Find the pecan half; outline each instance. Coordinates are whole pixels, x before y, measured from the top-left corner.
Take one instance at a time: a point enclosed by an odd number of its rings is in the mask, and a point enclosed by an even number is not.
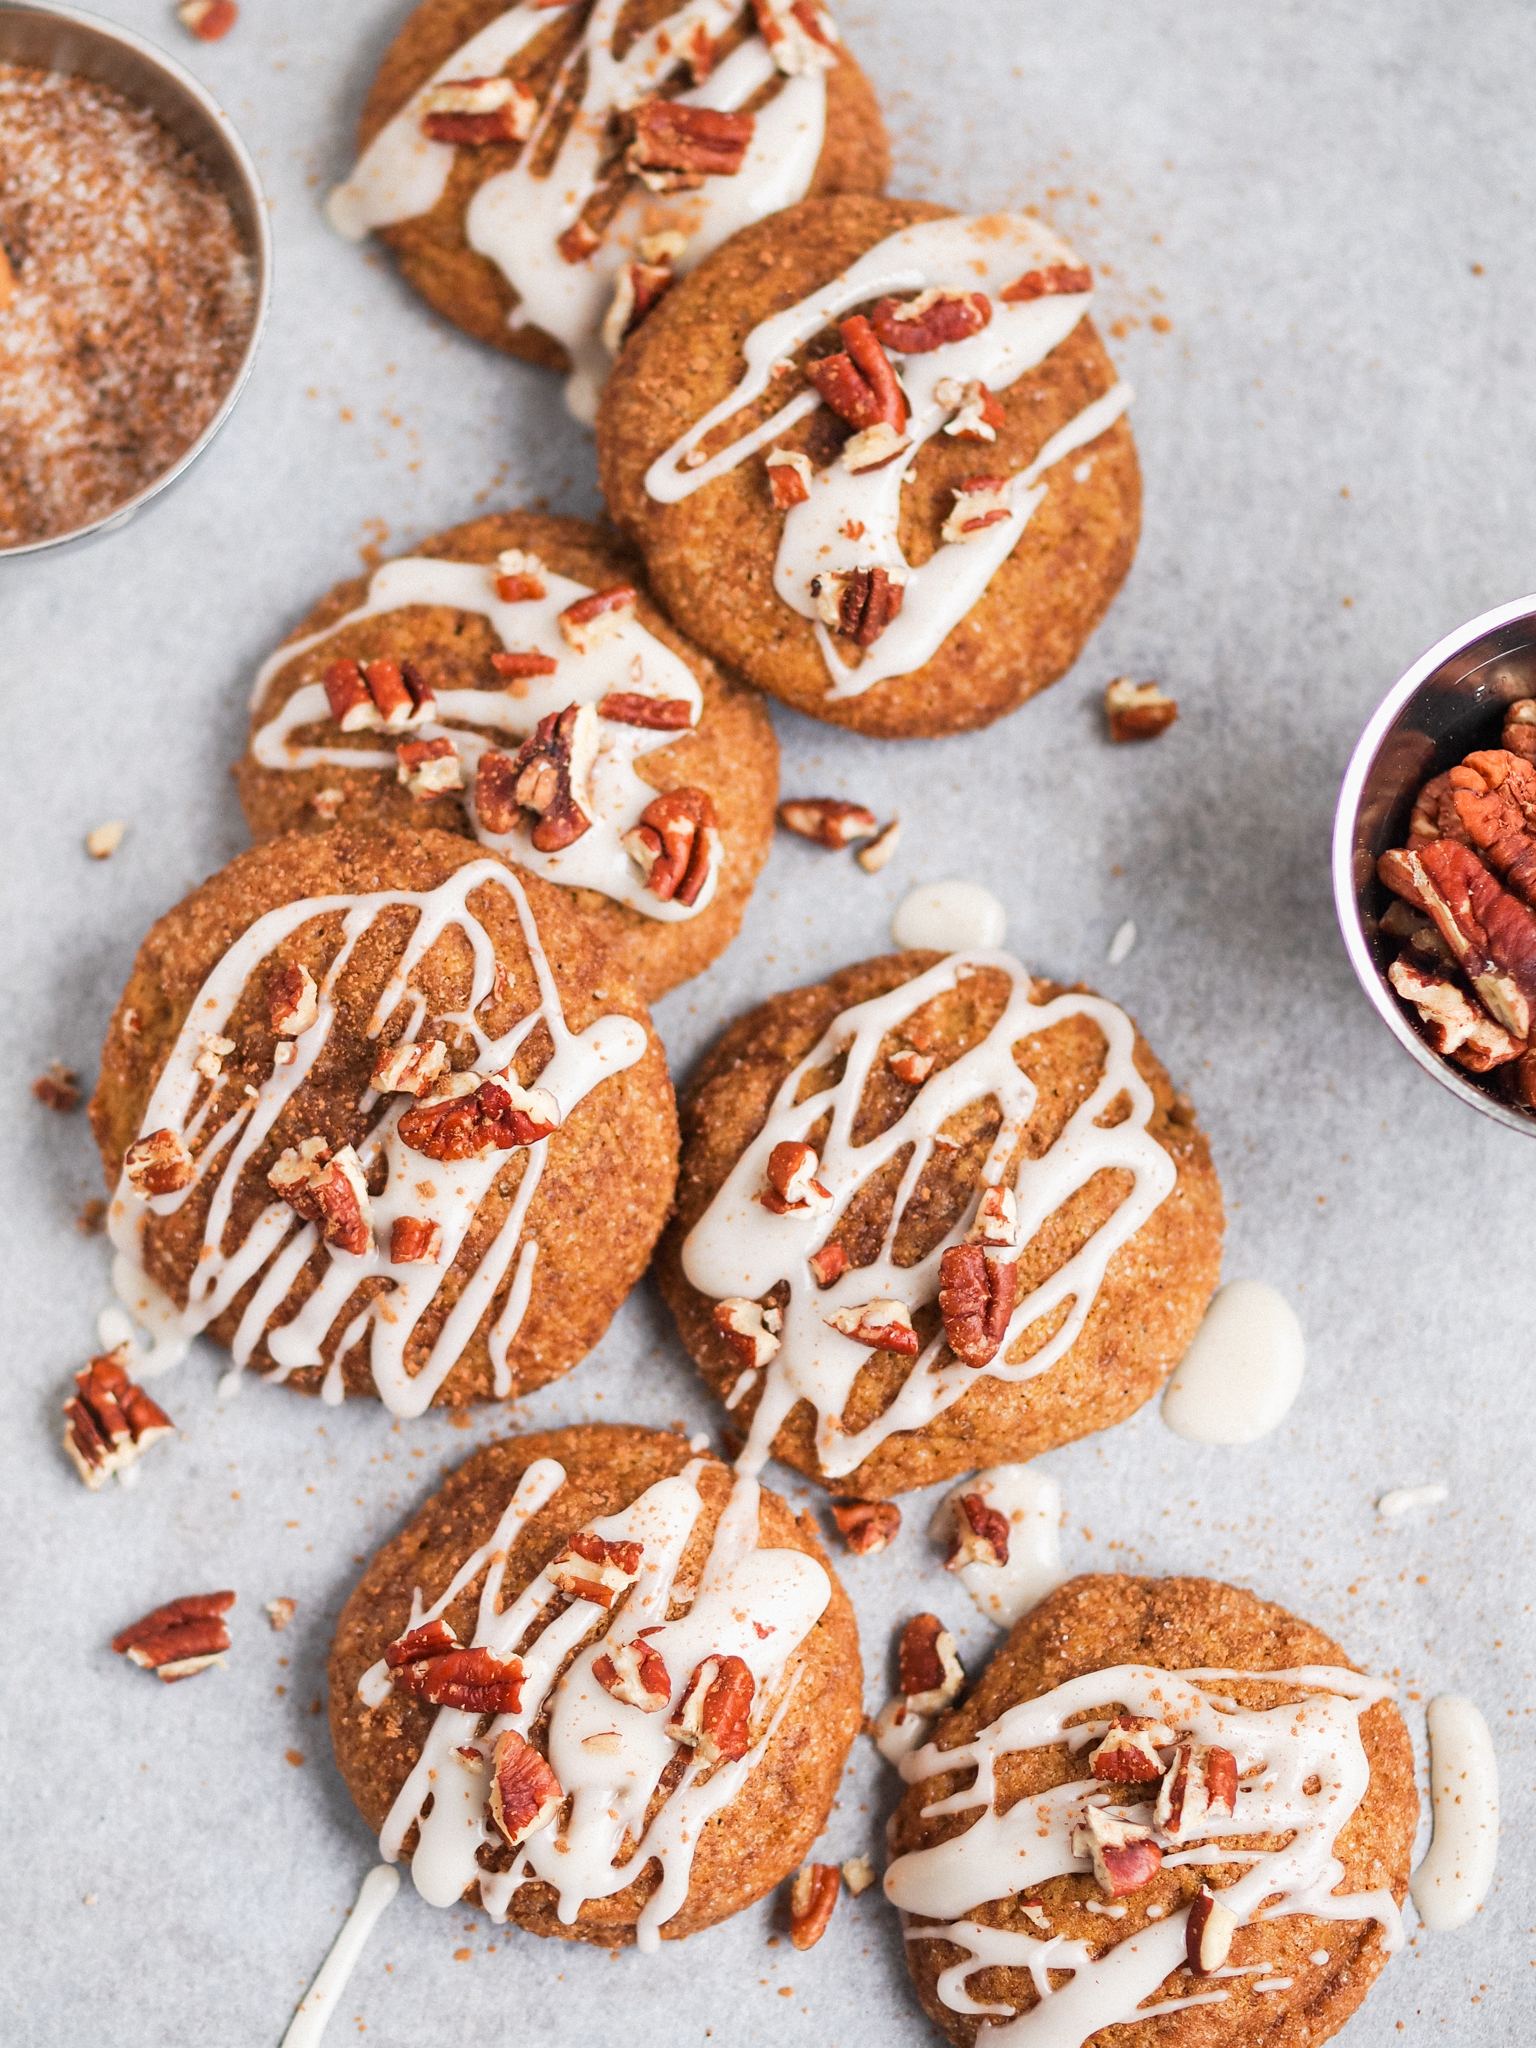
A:
[[[460,146],[481,147],[496,142],[523,142],[531,135],[538,111],[538,98],[527,84],[502,76],[465,78],[432,86],[423,94],[421,128],[428,140]]]
[[[719,849],[719,835],[713,802],[706,792],[693,786],[664,792],[646,805],[636,826],[622,835],[623,847],[644,875],[646,890],[662,901],[675,901],[691,908],[702,892]]]
[[[557,616],[561,635],[578,654],[587,654],[615,637],[635,616],[638,594],[633,586],[619,583],[576,600]]]
[[[874,644],[901,611],[904,595],[904,572],[893,573],[881,565],[870,569],[830,572],[812,579],[810,587],[821,620],[833,631],[864,649]]]
[[[175,1433],[170,1419],[127,1372],[128,1347],[124,1345],[90,1360],[86,1368],[75,1375],[76,1394],[62,1404],[67,1425],[62,1444],[89,1489],[97,1491],[114,1472],[120,1473],[144,1454],[154,1443]]]
[[[1436,968],[1403,955],[1388,968],[1388,978],[1395,991],[1417,1011],[1426,1040],[1434,1051],[1475,1073],[1485,1073],[1521,1057],[1527,1048],[1488,1016],[1450,976]]]
[[[1174,1732],[1160,1723],[1136,1716],[1121,1716],[1114,1721],[1105,1737],[1091,1753],[1089,1761],[1094,1777],[1104,1783],[1141,1783],[1161,1780],[1165,1769],[1157,1749],[1173,1745]]]
[[[1006,1565],[1009,1555],[1009,1522],[1004,1514],[988,1505],[980,1492],[962,1495],[954,1504],[955,1532],[946,1559],[946,1570],[959,1571],[972,1564]]]
[[[566,1796],[546,1759],[515,1730],[506,1730],[497,1739],[492,1755],[487,1807],[489,1819],[512,1848],[552,1823]]]
[[[1189,1968],[1198,1976],[1207,1976],[1224,1966],[1230,1953],[1233,1935],[1239,1923],[1236,1916],[1218,1900],[1208,1886],[1203,1885],[1190,1907],[1186,1927],[1186,1955]]]
[[[534,849],[552,853],[572,844],[590,829],[594,808],[590,787],[590,774],[598,743],[598,722],[592,705],[572,705],[541,720],[513,759],[514,795],[518,806],[534,819],[531,836]]]
[[[237,1601],[233,1590],[207,1594],[183,1596],[157,1608],[113,1638],[111,1648],[140,1667],[152,1670],[165,1682],[174,1682],[223,1661],[221,1653],[230,1647],[230,1635],[222,1617]]]
[[[806,363],[806,376],[827,406],[857,431],[883,423],[899,434],[905,427],[908,415],[907,403],[893,367],[867,319],[859,314],[838,323],[844,350]]]
[[[781,1338],[765,1326],[765,1311],[758,1301],[740,1297],[729,1297],[716,1302],[712,1314],[713,1322],[744,1367],[757,1368],[765,1366],[780,1349]]]
[[[178,1133],[168,1128],[162,1128],[135,1141],[128,1147],[124,1157],[123,1170],[130,1187],[138,1194],[147,1198],[175,1193],[191,1184],[196,1169]]]
[[[941,1257],[939,1302],[945,1333],[952,1351],[964,1364],[979,1369],[992,1362],[1003,1342],[1014,1309],[1017,1285],[1017,1262],[989,1257],[982,1243],[972,1243],[946,1248]]]
[[[773,506],[779,511],[789,511],[794,505],[808,501],[813,472],[809,459],[803,453],[775,446],[764,458]]]
[[[426,1041],[402,1040],[379,1052],[370,1080],[370,1087],[381,1093],[407,1093],[420,1098],[438,1085],[447,1068],[448,1050],[445,1041],[434,1039]]]
[[[611,354],[619,354],[628,338],[639,328],[676,281],[676,273],[671,265],[628,262],[620,269],[613,298],[601,327],[601,339]]]
[[[546,1567],[547,1576],[557,1588],[573,1600],[587,1600],[608,1610],[619,1593],[635,1581],[640,1568],[644,1545],[635,1541],[610,1541],[584,1530],[570,1537],[566,1550]]]
[[[870,316],[870,324],[882,345],[902,355],[926,353],[950,343],[961,341],[983,330],[992,321],[991,301],[981,292],[938,287],[903,302],[889,297],[878,300]]]
[[[1168,1838],[1176,1841],[1195,1837],[1212,1817],[1233,1818],[1238,1781],[1235,1755],[1224,1748],[1196,1743],[1179,1744],[1160,1786],[1154,1816],[1157,1827]]]
[[[1455,811],[1467,837],[1516,894],[1528,904],[1536,904],[1536,764],[1507,749],[1474,752],[1446,777]]]
[[[534,551],[510,549],[498,553],[493,574],[493,579],[497,597],[503,604],[542,600],[547,595],[546,567],[542,559]]]
[[[852,1500],[832,1503],[833,1518],[850,1552],[857,1555],[874,1555],[884,1550],[899,1532],[901,1517],[899,1506],[893,1501]]]
[[[267,1174],[268,1183],[300,1217],[317,1225],[323,1242],[335,1249],[358,1256],[371,1252],[374,1242],[370,1199],[358,1156],[352,1146],[344,1146],[332,1154],[326,1140],[316,1135],[284,1150]]]
[[[662,192],[696,189],[706,176],[733,176],[740,171],[755,130],[755,116],[651,98],[633,110],[634,138],[625,154],[625,164],[651,191]]]
[[[1000,294],[1002,302],[1008,304],[1026,303],[1044,296],[1085,294],[1092,289],[1092,271],[1088,265],[1076,266],[1058,263],[1027,271]]]
[[[1157,1873],[1162,1863],[1162,1851],[1152,1839],[1152,1829],[1127,1822],[1101,1807],[1086,1807],[1083,1822],[1072,1832],[1070,1844],[1073,1854],[1090,1858],[1097,1883],[1106,1896],[1117,1899],[1141,1890]]]
[[[781,72],[793,76],[830,68],[837,63],[837,31],[828,12],[815,0],[751,0],[758,30]]]
[[[825,1932],[837,1902],[841,1881],[840,1869],[834,1865],[808,1863],[801,1867],[792,1884],[790,1902],[790,1940],[793,1948],[803,1952],[815,1946]]]
[[[1490,1015],[1517,1039],[1530,1038],[1536,994],[1536,915],[1502,887],[1471,848],[1446,838],[1426,844],[1420,851],[1387,853],[1377,864],[1384,884],[1430,915]]]
[[[647,1713],[659,1712],[669,1705],[671,1693],[671,1681],[663,1658],[641,1638],[608,1648],[595,1659],[592,1667],[593,1677],[610,1695]]]
[[[684,731],[692,725],[692,706],[689,700],[661,698],[637,692],[613,692],[604,696],[596,706],[599,718],[648,730]]]
[[[390,1669],[395,1690],[438,1706],[447,1706],[472,1714],[518,1713],[526,1673],[519,1657],[499,1658],[486,1647],[450,1647],[398,1663]]]
[[[913,1617],[903,1629],[898,1652],[898,1681],[909,1711],[927,1717],[940,1713],[957,1698],[964,1685],[964,1674],[951,1636],[937,1616],[927,1612]]]
[[[666,1725],[666,1733],[676,1741],[693,1748],[698,1761],[706,1765],[741,1759],[750,1747],[750,1717],[756,1682],[749,1667],[740,1656],[714,1654],[702,1661],[694,1671],[672,1717]]]
[[[787,799],[778,806],[778,820],[786,829],[832,850],[841,850],[857,839],[866,838],[877,830],[877,821],[873,812],[859,804],[828,798]]]
[[[977,475],[964,478],[960,486],[954,490],[955,503],[941,529],[941,540],[947,544],[965,543],[978,537],[990,527],[1008,520],[1013,515],[1008,479],[994,476]]]
[[[772,1147],[766,1167],[767,1189],[758,1198],[774,1214],[801,1212],[830,1203],[831,1193],[815,1177],[820,1164],[817,1152],[802,1141],[784,1141]]]
[[[1179,715],[1176,701],[1166,696],[1155,682],[1137,684],[1126,676],[1109,682],[1105,691],[1105,708],[1111,741],[1117,743],[1154,739],[1167,730]]]
[[[981,380],[942,379],[934,386],[934,396],[939,404],[953,409],[953,417],[946,423],[944,431],[947,436],[970,441],[993,441],[1006,418],[1002,403]]]
[[[82,1097],[77,1074],[58,1062],[52,1062],[45,1073],[32,1082],[31,1091],[35,1098],[54,1111],[68,1114],[78,1107]]]
[[[472,1073],[448,1076],[453,1090],[430,1097],[402,1115],[396,1128],[406,1147],[436,1161],[454,1161],[483,1156],[493,1150],[510,1150],[540,1142],[560,1126],[558,1105],[550,1092],[539,1088],[525,1090],[504,1076],[484,1078]]]
[[[860,1305],[842,1308],[825,1318],[829,1325],[854,1341],[873,1350],[887,1350],[908,1356],[916,1356],[920,1347],[907,1304],[893,1299],[880,1299]]]
[[[441,1225],[437,1222],[414,1217],[398,1217],[392,1222],[389,1255],[391,1264],[435,1264],[439,1262],[442,1242]]]
[[[271,1030],[282,1037],[296,1037],[313,1025],[318,1017],[318,987],[308,969],[300,963],[290,962],[274,968],[267,978],[266,993]]]

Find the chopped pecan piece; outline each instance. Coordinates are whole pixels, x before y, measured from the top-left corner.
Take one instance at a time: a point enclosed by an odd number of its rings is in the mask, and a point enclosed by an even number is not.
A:
[[[517,798],[518,769],[514,757],[488,748],[481,756],[477,766],[473,797],[476,819],[480,827],[490,834],[504,836],[516,831],[522,823],[523,809]]]
[[[652,264],[631,261],[620,269],[614,295],[602,325],[601,339],[611,354],[619,354],[628,338],[639,328],[676,281],[676,274],[671,264]]]
[[[746,1298],[732,1297],[716,1302],[712,1315],[715,1326],[745,1367],[758,1368],[766,1365],[780,1349],[780,1338],[765,1327],[765,1311],[759,1302]]]
[[[784,1141],[772,1147],[766,1167],[767,1189],[758,1199],[775,1215],[804,1211],[830,1203],[831,1193],[815,1178],[820,1162],[815,1149],[801,1141]]]
[[[1007,478],[977,475],[964,478],[954,493],[955,503],[941,530],[941,540],[948,544],[964,543],[976,538],[990,527],[1008,520],[1013,514]]]
[[[1092,289],[1092,272],[1088,265],[1075,266],[1058,263],[1027,271],[1000,294],[1002,302],[1008,304],[1026,303],[1044,296],[1085,294]]]
[[[380,1093],[407,1093],[419,1098],[433,1090],[447,1069],[448,1049],[444,1040],[435,1039],[426,1041],[402,1040],[379,1052],[369,1085]]]
[[[391,1670],[420,1659],[435,1656],[460,1647],[456,1632],[446,1620],[438,1618],[408,1631],[385,1647],[384,1661]]]
[[[951,1636],[937,1616],[927,1612],[913,1617],[903,1629],[898,1655],[899,1684],[909,1711],[927,1717],[940,1713],[957,1698],[964,1685],[964,1674]]]
[[[841,1881],[840,1869],[834,1865],[808,1863],[801,1867],[792,1884],[790,1904],[790,1940],[793,1948],[803,1952],[815,1946],[825,1932],[837,1902]]]
[[[555,673],[559,665],[556,658],[537,651],[503,650],[490,655],[491,663],[499,675],[508,679],[508,694],[515,696],[527,695],[526,688],[518,689],[512,686],[530,679]]]
[[[712,1655],[701,1662],[695,1669],[673,1715],[665,1726],[671,1738],[694,1749],[697,1760],[704,1765],[741,1759],[750,1747],[750,1717],[755,1688],[753,1673],[741,1657]]]
[[[284,1632],[290,1625],[298,1603],[292,1597],[282,1596],[264,1604],[272,1632]]]
[[[852,1340],[873,1350],[887,1350],[908,1356],[916,1356],[921,1347],[907,1305],[902,1301],[881,1298],[862,1305],[845,1307],[826,1317],[827,1323]]]
[[[1199,1976],[1211,1975],[1225,1964],[1230,1953],[1232,1938],[1239,1923],[1235,1915],[1219,1901],[1208,1886],[1203,1885],[1190,1907],[1186,1927],[1186,1955],[1189,1969]]]
[[[147,1451],[152,1444],[175,1433],[171,1420],[127,1373],[128,1346],[121,1345],[109,1353],[92,1358],[85,1369],[75,1375],[76,1393],[62,1405],[67,1425],[62,1444],[88,1488],[98,1490],[112,1473],[121,1473]]]
[[[1014,1308],[1017,1285],[1017,1263],[989,1257],[982,1243],[970,1243],[946,1248],[941,1257],[939,1302],[946,1336],[953,1352],[965,1364],[978,1369],[990,1364],[1003,1343]]]
[[[807,1263],[819,1286],[824,1288],[833,1284],[849,1267],[850,1261],[846,1249],[841,1243],[830,1242],[808,1257]]]
[[[1161,1780],[1165,1769],[1157,1749],[1173,1745],[1174,1732],[1160,1723],[1136,1716],[1121,1716],[1114,1721],[1105,1737],[1091,1753],[1089,1761],[1094,1777],[1104,1783],[1140,1783]]]
[[[646,889],[661,901],[675,901],[691,908],[702,892],[719,851],[719,834],[713,803],[706,792],[693,786],[664,792],[646,805],[636,826],[623,834],[622,845],[644,875]]]
[[[199,40],[213,42],[221,39],[230,32],[238,18],[237,0],[182,0],[176,10],[177,18]]]
[[[323,1243],[357,1257],[369,1253],[374,1245],[370,1199],[358,1156],[352,1146],[344,1146],[332,1154],[326,1140],[317,1136],[303,1140],[298,1148],[286,1147],[267,1174],[268,1183],[298,1215],[318,1226]]]
[[[1105,1895],[1116,1900],[1140,1890],[1159,1872],[1163,1852],[1151,1838],[1152,1829],[1127,1822],[1103,1808],[1091,1806],[1085,1808],[1083,1822],[1073,1830],[1070,1846],[1074,1855],[1090,1857],[1096,1880]]]
[[[1166,696],[1155,682],[1137,684],[1129,678],[1118,678],[1108,683],[1105,693],[1105,707],[1111,741],[1118,743],[1154,739],[1166,731],[1178,716],[1177,702]]]
[[[934,396],[939,404],[953,409],[953,416],[943,429],[947,436],[970,441],[993,441],[1006,420],[1002,403],[982,381],[974,379],[962,382],[954,379],[942,379],[934,386]]]
[[[460,146],[481,147],[494,142],[523,142],[531,135],[538,111],[538,98],[527,84],[503,76],[461,78],[429,87],[422,97],[422,131],[429,140]]]
[[[832,1503],[833,1518],[849,1550],[856,1555],[874,1555],[884,1550],[899,1531],[901,1518],[899,1506],[893,1501],[852,1500]]]
[[[591,826],[594,808],[590,787],[590,774],[598,743],[598,721],[591,705],[572,705],[541,720],[514,758],[514,793],[518,806],[536,819],[531,834],[533,848],[542,852],[556,852],[577,841]]]
[[[813,471],[808,457],[797,451],[776,447],[768,451],[765,462],[773,505],[777,510],[787,511],[797,504],[806,502],[809,498]]]
[[[897,851],[901,829],[899,818],[894,818],[876,832],[875,837],[858,850],[855,857],[863,870],[874,874],[884,867]]]
[[[576,600],[558,615],[558,624],[563,637],[578,654],[586,654],[615,637],[635,616],[638,594],[632,585],[618,584]]]
[[[832,850],[841,850],[857,839],[868,837],[878,829],[874,812],[859,804],[829,798],[787,799],[778,806],[778,820],[786,829]]]
[[[634,138],[625,155],[625,164],[651,191],[662,192],[696,189],[706,176],[730,176],[739,173],[755,130],[755,116],[651,98],[633,110]]]
[[[882,420],[873,426],[853,434],[845,443],[841,452],[842,465],[851,473],[860,474],[884,468],[908,450],[910,441]],[[842,530],[851,538],[860,538],[864,530],[861,522],[857,527],[847,526]]]
[[[487,1806],[490,1820],[512,1848],[549,1826],[565,1800],[564,1792],[545,1758],[515,1730],[506,1730],[498,1737],[493,1751]]]
[[[891,1053],[888,1057],[887,1064],[893,1074],[906,1085],[919,1086],[928,1078],[936,1063],[936,1054],[920,1053],[910,1048]]]
[[[494,581],[497,598],[505,604],[541,600],[547,595],[546,565],[534,551],[510,549],[499,552],[494,569]]]
[[[218,1079],[221,1072],[223,1058],[235,1050],[234,1041],[215,1033],[204,1033],[199,1036],[199,1050],[193,1061],[194,1069],[211,1081]]]
[[[870,323],[881,344],[901,355],[928,353],[946,344],[961,341],[983,330],[992,321],[991,301],[981,292],[938,287],[903,302],[889,297],[878,300],[870,316]]]
[[[271,1029],[279,1037],[297,1037],[317,1021],[319,998],[317,985],[308,969],[302,963],[290,962],[274,968],[267,978],[266,993]]]
[[[1454,809],[1470,841],[1519,897],[1529,904],[1536,904],[1536,764],[1509,750],[1476,751],[1447,776]]]
[[[1382,882],[1430,915],[1489,1014],[1517,1039],[1530,1039],[1536,996],[1536,915],[1501,886],[1472,849],[1450,839],[1437,839],[1416,852],[1388,853],[1377,864]]]
[[[309,800],[310,806],[325,823],[333,822],[345,800],[345,792],[335,788],[329,788],[315,793]]]
[[[167,1127],[139,1138],[126,1149],[123,1166],[124,1174],[134,1192],[147,1198],[175,1193],[190,1185],[195,1175],[195,1166],[178,1133]]]
[[[859,314],[838,323],[844,350],[809,362],[806,366],[807,377],[826,405],[855,430],[869,429],[883,422],[898,434],[907,426],[907,403],[893,367],[867,319]]]
[[[689,700],[680,698],[661,698],[637,692],[613,692],[604,696],[596,706],[599,718],[644,729],[675,731],[687,729],[692,723],[693,708]]]
[[[70,1113],[78,1107],[82,1096],[77,1074],[58,1062],[52,1062],[46,1072],[32,1082],[31,1091],[36,1099],[51,1109],[61,1113]]]
[[[874,644],[900,612],[904,596],[905,573],[879,566],[869,569],[830,572],[813,578],[810,587],[821,620],[833,631],[864,649]]]
[[[998,1250],[1011,1248],[1016,1244],[1018,1226],[1016,1197],[1011,1189],[1000,1183],[985,1187],[970,1235],[973,1241]]]
[[[751,0],[757,26],[780,71],[791,76],[832,68],[837,62],[837,31],[828,12],[815,0]]]
[[[401,1216],[392,1221],[389,1256],[391,1264],[435,1264],[439,1262],[442,1242],[440,1223],[419,1218]]]
[[[111,1648],[142,1668],[151,1669],[165,1682],[174,1682],[223,1661],[221,1653],[229,1648],[230,1636],[222,1617],[236,1602],[233,1590],[201,1595],[184,1596],[157,1608],[113,1638]]]
[[[851,1896],[857,1897],[872,1886],[876,1879],[876,1872],[871,1860],[866,1856],[860,1855],[846,1860],[842,1866],[842,1876]]]
[[[91,858],[98,861],[110,858],[121,844],[127,828],[123,821],[110,821],[88,832],[85,839],[86,850]]]
[[[663,1658],[641,1638],[608,1648],[593,1661],[593,1677],[610,1695],[647,1713],[659,1712],[670,1704],[671,1681]]]
[[[1196,1837],[1211,1817],[1230,1818],[1234,1817],[1238,1778],[1235,1755],[1225,1748],[1195,1743],[1179,1744],[1160,1787],[1154,1816],[1157,1827],[1167,1838],[1177,1841]]]
[[[1416,1010],[1431,1049],[1475,1073],[1485,1073],[1520,1058],[1527,1048],[1488,1016],[1450,976],[1433,967],[1402,956],[1388,968],[1388,978],[1395,991]]]
[[[540,1142],[560,1126],[559,1107],[550,1091],[539,1088],[526,1090],[502,1075],[484,1078],[472,1073],[448,1076],[454,1092],[439,1092],[402,1115],[397,1128],[405,1146],[437,1161],[452,1161],[480,1157],[493,1150],[510,1150]]]
[[[634,1541],[610,1541],[584,1530],[570,1537],[566,1550],[546,1567],[546,1574],[557,1588],[574,1600],[587,1600],[608,1610],[619,1593],[634,1582],[639,1572],[644,1545]]]
[[[425,740],[401,743],[397,749],[397,779],[420,802],[430,801],[441,794],[462,788],[463,778],[454,742],[445,736]]]
[[[980,1492],[962,1495],[954,1504],[955,1532],[946,1559],[946,1570],[959,1571],[972,1564],[1005,1565],[1009,1557],[1009,1523],[1004,1514],[988,1505]]]
[[[438,1706],[447,1706],[467,1713],[496,1715],[519,1712],[525,1673],[521,1660],[515,1656],[502,1660],[486,1647],[448,1647],[402,1661],[390,1667],[395,1690]],[[394,1649],[410,1642],[409,1635]]]

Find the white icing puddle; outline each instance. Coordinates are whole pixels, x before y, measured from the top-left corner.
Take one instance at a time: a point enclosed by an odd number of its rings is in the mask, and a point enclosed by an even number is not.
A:
[[[316,2048],[377,1920],[398,1893],[400,1872],[386,1863],[372,1868],[362,1882],[356,1903],[284,2035],[280,2048]]]
[[[1430,1777],[1434,1821],[1432,1845],[1410,1880],[1410,1893],[1424,1925],[1433,1932],[1454,1931],[1472,1920],[1491,1885],[1496,1863],[1498,1828],[1498,1773],[1490,1732],[1478,1707],[1468,1698],[1445,1694],[1429,1702],[1427,1717],[1431,1754]]]
[[[1281,1422],[1296,1398],[1304,1372],[1305,1348],[1300,1324],[1288,1302],[1274,1288],[1255,1280],[1237,1280],[1218,1290],[1190,1347],[1168,1383],[1161,1404],[1162,1419],[1173,1432],[1190,1441],[1229,1445],[1245,1444],[1265,1436]]]
[[[1008,1629],[1064,1580],[1060,1547],[1061,1493],[1057,1483],[1030,1464],[1015,1462],[978,1472],[955,1487],[940,1504],[930,1524],[930,1536],[947,1546],[955,1532],[955,1503],[963,1496],[980,1493],[989,1507],[1003,1514],[1009,1522],[1008,1560],[1001,1567],[976,1561],[966,1565],[956,1574],[985,1618]]]
[[[1378,1515],[1387,1518],[1395,1518],[1444,1501],[1448,1496],[1448,1488],[1439,1484],[1427,1484],[1421,1486],[1388,1490],[1380,1496],[1376,1504]]]
[[[891,926],[893,941],[902,949],[933,949],[945,952],[971,948],[989,949],[1001,946],[1007,927],[1007,914],[1001,901],[982,885],[956,878],[913,888],[897,907]]]

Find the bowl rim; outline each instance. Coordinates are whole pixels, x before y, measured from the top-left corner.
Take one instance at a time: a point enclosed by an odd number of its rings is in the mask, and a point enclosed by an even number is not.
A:
[[[1477,1087],[1448,1060],[1433,1051],[1409,1023],[1401,1003],[1382,977],[1366,937],[1355,880],[1355,835],[1366,778],[1405,706],[1445,663],[1481,639],[1508,626],[1529,621],[1536,638],[1536,593],[1486,611],[1440,639],[1410,666],[1384,696],[1356,742],[1342,780],[1335,811],[1331,856],[1332,880],[1336,914],[1351,967],[1380,1018],[1417,1064],[1450,1092],[1493,1121],[1527,1136],[1536,1136],[1536,1118],[1515,1109]]]
[[[270,309],[273,266],[273,242],[267,198],[254,161],[229,116],[208,89],[179,60],[134,31],[89,11],[50,0],[0,0],[0,25],[8,15],[30,15],[65,22],[127,48],[148,66],[165,74],[195,102],[218,134],[248,189],[253,230],[254,308],[251,326],[239,364],[215,412],[197,437],[168,468],[158,474],[137,492],[87,524],[13,546],[0,546],[0,565],[101,536],[129,523],[153,499],[177,481],[223,428],[249,379]]]

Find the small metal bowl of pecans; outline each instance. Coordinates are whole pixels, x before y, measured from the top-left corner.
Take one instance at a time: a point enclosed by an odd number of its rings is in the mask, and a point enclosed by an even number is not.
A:
[[[1392,688],[1360,737],[1344,778],[1335,819],[1332,862],[1336,907],[1347,950],[1362,985],[1390,1031],[1420,1065],[1459,1098],[1508,1127],[1536,1134],[1536,595],[1483,614],[1430,649]]]
[[[0,396],[0,430],[8,455],[0,481],[0,561],[111,532],[185,473],[225,423],[246,383],[262,331],[270,290],[271,242],[264,196],[249,153],[215,100],[179,63],[125,28],[73,8],[0,0]]]

